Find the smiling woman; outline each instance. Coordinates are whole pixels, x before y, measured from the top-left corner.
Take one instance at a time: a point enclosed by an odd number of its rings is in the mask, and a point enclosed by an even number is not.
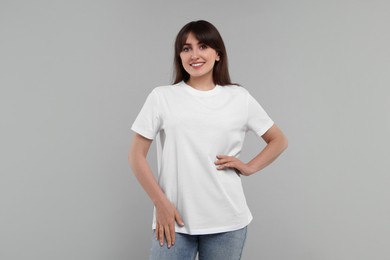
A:
[[[182,65],[185,70],[190,76],[188,83],[190,85],[194,85],[195,81],[199,82],[203,82],[208,80],[208,78],[212,78],[213,72],[214,64],[220,60],[219,55],[215,49],[211,48],[205,44],[198,41],[192,32],[190,33],[187,38],[186,42],[183,47],[180,53],[180,57]],[[207,87],[202,84],[196,87]]]
[[[208,22],[203,20],[187,23],[176,36],[175,49],[176,76],[174,84],[154,88],[147,98],[132,127],[135,134],[129,155],[129,161],[135,175],[155,205],[152,227],[154,234],[151,250],[151,259],[192,260],[199,254],[199,259],[232,260],[240,259],[246,238],[247,226],[252,220],[252,215],[247,205],[241,182],[241,176],[248,176],[264,168],[280,155],[287,146],[287,139],[261,106],[245,88],[231,82],[228,70],[226,50],[222,39],[216,28]],[[251,131],[263,138],[267,145],[259,154],[246,164],[239,157],[247,131]],[[158,180],[155,179],[146,159],[152,140],[156,138],[158,153]]]
[[[209,78],[211,76],[213,83],[223,86],[232,85],[228,69],[228,61],[226,49],[222,38],[218,31],[210,22],[200,20],[202,21],[191,22],[184,26],[179,32],[176,38],[175,45],[175,54],[174,58],[175,66],[175,77],[174,84],[184,80],[185,81],[191,80],[190,76],[191,76],[190,70],[188,70],[188,64],[197,59],[202,60],[206,56],[212,69],[208,75]],[[202,81],[208,79],[205,76]],[[196,56],[202,54],[202,56],[198,57]]]

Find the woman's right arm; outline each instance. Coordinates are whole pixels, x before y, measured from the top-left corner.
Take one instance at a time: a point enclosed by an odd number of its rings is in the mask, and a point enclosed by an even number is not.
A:
[[[184,225],[180,215],[172,203],[167,198],[157,182],[151,170],[146,158],[151,144],[153,140],[148,139],[137,133],[136,133],[133,139],[128,156],[130,166],[134,174],[141,185],[152,201],[156,208],[156,239],[160,241],[160,245],[162,246],[164,242],[164,234],[166,238],[168,248],[175,244],[175,221],[181,226]]]

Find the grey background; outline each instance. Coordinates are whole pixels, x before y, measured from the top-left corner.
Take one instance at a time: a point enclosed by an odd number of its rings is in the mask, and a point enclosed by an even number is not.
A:
[[[390,252],[389,165],[389,104],[390,66],[389,1],[371,1],[287,0],[232,2],[218,1],[10,1],[0,0],[0,110],[1,114],[0,215],[0,258],[5,260],[22,259],[75,259],[79,260],[146,259],[150,245],[152,204],[130,171],[126,157],[133,132],[129,129],[148,93],[156,86],[171,83],[173,41],[179,29],[190,20],[205,19],[216,25],[225,40],[229,54],[231,77],[251,92],[288,136],[289,147],[276,163],[254,176],[244,179],[244,189],[255,220],[251,223],[243,259],[288,260],[388,259]],[[241,159],[249,160],[265,145],[253,134],[248,134]],[[149,153],[151,164],[155,170],[155,145]]]

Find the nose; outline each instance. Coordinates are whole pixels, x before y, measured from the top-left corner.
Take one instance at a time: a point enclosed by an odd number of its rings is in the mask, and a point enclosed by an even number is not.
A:
[[[195,60],[196,59],[198,58],[198,52],[195,48],[191,53],[191,59]]]

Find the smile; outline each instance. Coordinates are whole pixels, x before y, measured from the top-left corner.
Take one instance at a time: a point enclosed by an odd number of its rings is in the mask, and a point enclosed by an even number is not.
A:
[[[194,63],[189,65],[193,66],[192,67],[196,68],[200,68],[204,63]]]

